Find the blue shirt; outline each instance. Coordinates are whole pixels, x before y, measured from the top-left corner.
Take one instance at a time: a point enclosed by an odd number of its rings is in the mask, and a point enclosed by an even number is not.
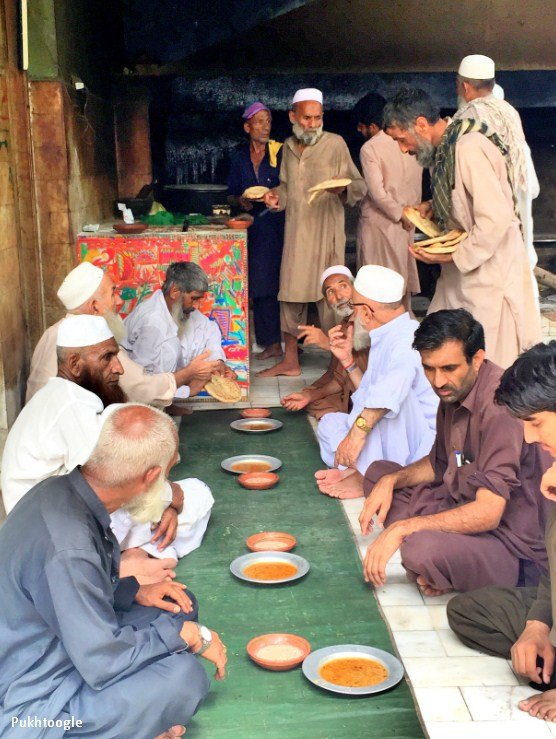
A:
[[[116,615],[119,600],[129,606],[138,588],[136,578],[126,578],[120,582],[118,577],[120,558],[118,543],[111,530],[109,512],[76,468],[69,475],[50,478],[36,485],[15,507],[0,530],[0,659],[0,703],[3,709],[0,719],[0,736],[8,729],[11,717],[23,714],[56,717],[71,697],[85,684],[97,691],[167,655],[185,649],[185,644],[179,635],[180,624],[172,621],[172,613],[161,613],[146,629],[119,625]]]

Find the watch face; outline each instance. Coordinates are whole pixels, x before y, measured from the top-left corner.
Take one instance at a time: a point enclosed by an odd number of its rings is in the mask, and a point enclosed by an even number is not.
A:
[[[212,640],[212,636],[211,631],[205,626],[200,624],[199,628],[199,632],[202,638],[206,641],[211,642]]]

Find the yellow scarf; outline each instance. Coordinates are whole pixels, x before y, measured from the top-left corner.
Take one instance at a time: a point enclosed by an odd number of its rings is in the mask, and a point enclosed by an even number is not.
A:
[[[277,155],[283,144],[274,140],[269,140],[268,145],[269,159],[271,167],[277,167]]]

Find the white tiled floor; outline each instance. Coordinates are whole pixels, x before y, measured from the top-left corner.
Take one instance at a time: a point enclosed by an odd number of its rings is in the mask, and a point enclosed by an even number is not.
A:
[[[534,691],[515,675],[507,661],[482,654],[465,647],[450,630],[446,617],[446,604],[453,595],[430,598],[422,596],[417,586],[408,581],[397,552],[387,566],[387,584],[378,590],[369,589],[369,597],[376,597],[381,611],[390,630],[398,653],[404,664],[417,706],[430,739],[524,739],[548,739],[556,735],[556,724],[550,725],[528,716],[517,708],[518,701],[531,695]],[[277,406],[282,395],[296,390],[322,374],[328,361],[325,353],[309,348],[301,358],[303,374],[300,378],[253,379],[251,405]],[[353,534],[354,542],[362,558],[375,533],[363,538],[359,530],[358,517],[363,503],[362,499],[341,501]],[[256,364],[267,367],[272,361]]]

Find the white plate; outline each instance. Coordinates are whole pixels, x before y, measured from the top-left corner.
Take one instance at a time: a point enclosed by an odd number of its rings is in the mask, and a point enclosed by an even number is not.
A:
[[[265,551],[261,551],[243,555],[233,560],[230,566],[230,570],[234,576],[242,580],[259,585],[271,585],[289,582],[297,580],[305,576],[310,568],[309,562],[302,557],[287,552]],[[249,565],[263,562],[287,562],[297,567],[297,572],[293,575],[287,578],[276,580],[262,580],[256,579],[244,574],[243,569]]]
[[[232,429],[243,432],[250,433],[266,433],[280,429],[283,426],[282,422],[272,418],[253,418],[249,419],[242,419],[233,421],[230,425]],[[265,424],[269,428],[261,429],[256,427],[261,424]]]
[[[368,695],[385,691],[399,683],[403,678],[404,670],[400,661],[393,655],[383,650],[364,645],[344,644],[323,648],[312,652],[303,662],[302,669],[306,678],[317,686],[331,692],[348,695]],[[375,685],[362,687],[345,687],[328,682],[319,676],[319,669],[332,658],[351,657],[361,657],[361,656],[370,658],[382,664],[388,671],[388,677],[383,681]]]
[[[278,458],[272,456],[257,454],[246,454],[229,457],[221,462],[221,467],[227,471],[238,475],[243,474],[243,471],[233,469],[233,465],[239,462],[251,462],[261,461],[266,462],[271,466],[266,470],[254,470],[261,472],[270,472],[279,469],[282,465],[282,461]]]

